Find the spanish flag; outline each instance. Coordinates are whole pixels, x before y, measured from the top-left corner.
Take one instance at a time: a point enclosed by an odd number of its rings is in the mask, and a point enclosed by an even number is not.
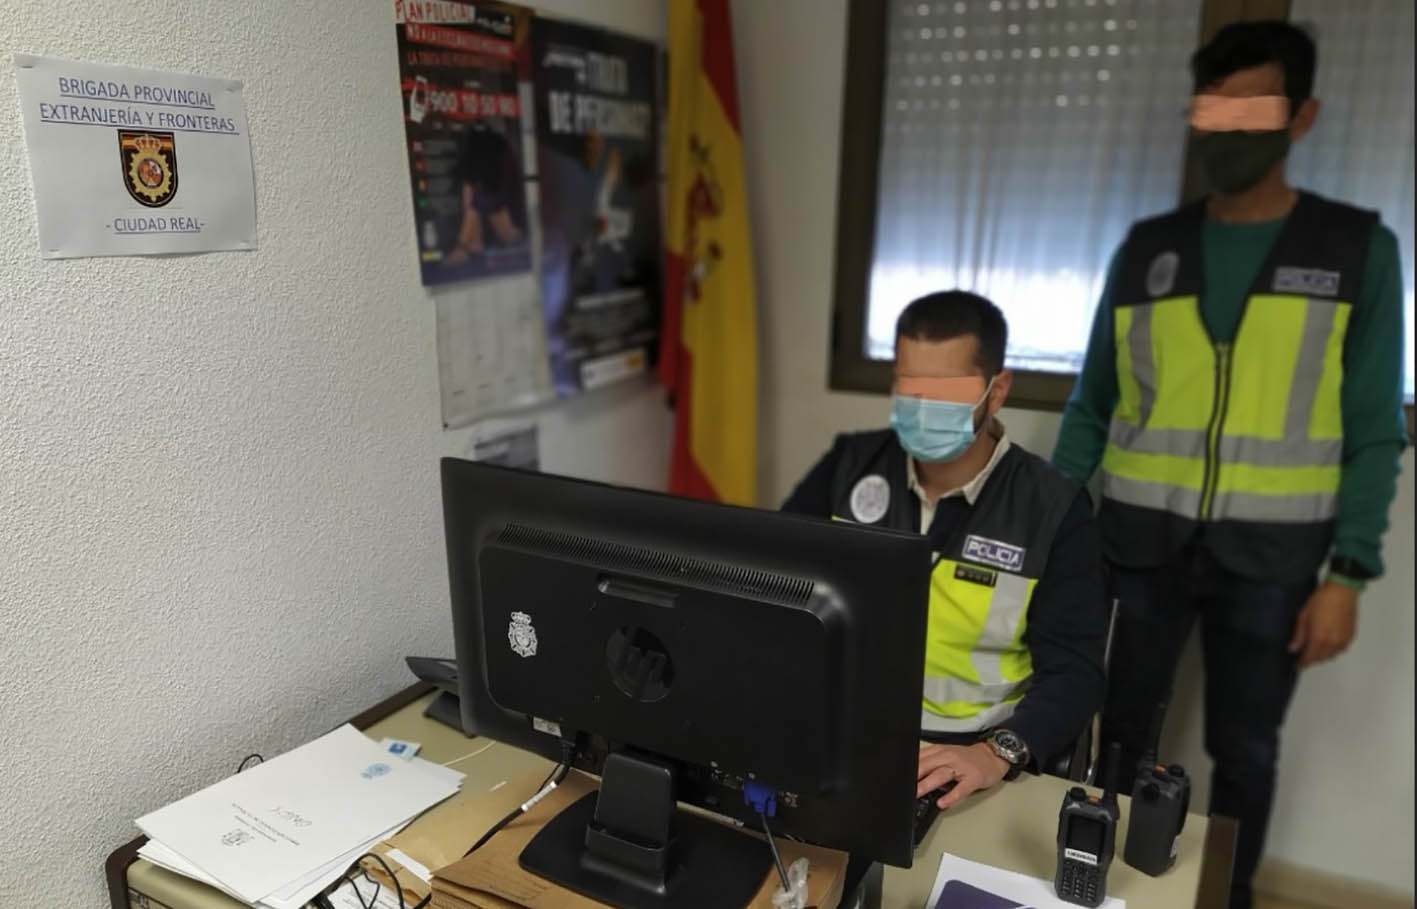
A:
[[[674,402],[676,422],[669,485],[672,493],[736,504],[756,504],[757,342],[755,294],[728,0],[670,0],[667,151],[667,250],[659,375]]]

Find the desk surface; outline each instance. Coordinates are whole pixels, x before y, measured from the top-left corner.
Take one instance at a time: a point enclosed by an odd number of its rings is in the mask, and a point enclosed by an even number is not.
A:
[[[1015,781],[972,796],[940,816],[917,853],[912,869],[885,867],[883,907],[925,907],[942,853],[1051,881],[1055,870],[1058,815],[1065,792],[1076,784],[1056,777],[1024,775]],[[1206,816],[1189,815],[1184,826],[1175,867],[1156,879],[1127,866],[1120,858],[1121,845],[1125,840],[1130,798],[1121,797],[1121,821],[1116,838],[1118,854],[1109,869],[1108,894],[1126,901],[1130,909],[1187,909],[1202,904],[1197,901],[1209,824]]]
[[[1071,783],[1053,777],[1026,777],[973,797],[940,817],[919,850],[912,869],[885,868],[882,905],[887,909],[923,907],[928,898],[941,852],[1050,880],[1054,869],[1057,814],[1064,793]],[[1226,905],[1235,829],[1233,821],[1190,815],[1183,831],[1177,866],[1159,878],[1150,878],[1115,859],[1109,877],[1109,891],[1136,909],[1185,909]],[[492,788],[530,769],[551,767],[550,762],[489,740],[470,739],[421,715],[432,696],[425,685],[415,685],[350,721],[374,738],[392,737],[421,743],[420,756],[439,763],[463,759],[451,765],[467,775],[463,787]],[[112,853],[106,866],[113,909],[150,906],[162,909],[240,909],[241,904],[205,886],[170,873],[135,857],[141,838]],[[1127,807],[1124,800],[1118,843],[1124,842]]]

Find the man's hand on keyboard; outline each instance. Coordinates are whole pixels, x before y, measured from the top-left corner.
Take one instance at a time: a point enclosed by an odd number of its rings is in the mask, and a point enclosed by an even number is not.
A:
[[[917,798],[951,781],[957,782],[954,788],[937,803],[942,810],[947,809],[974,792],[990,788],[1002,781],[1010,765],[996,754],[986,743],[965,746],[947,745],[927,745],[919,751]]]

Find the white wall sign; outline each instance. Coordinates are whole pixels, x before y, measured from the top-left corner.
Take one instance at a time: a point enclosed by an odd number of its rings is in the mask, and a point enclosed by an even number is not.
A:
[[[235,81],[18,54],[14,58],[35,194],[41,255],[47,259],[255,249],[255,197],[242,84]]]

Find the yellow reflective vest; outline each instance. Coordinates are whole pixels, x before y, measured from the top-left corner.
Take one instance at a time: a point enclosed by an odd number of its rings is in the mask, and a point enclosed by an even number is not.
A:
[[[1312,574],[1328,552],[1337,506],[1343,447],[1341,395],[1345,333],[1356,302],[1375,214],[1303,193],[1283,226],[1247,297],[1233,342],[1214,342],[1201,316],[1203,202],[1134,226],[1124,246],[1112,299],[1119,395],[1103,456],[1101,527],[1109,557],[1123,564],[1156,565],[1204,526],[1208,545],[1231,569],[1253,577],[1288,581]]]
[[[1045,569],[1056,531],[1081,487],[1036,456],[1013,445],[997,463],[965,521],[927,529],[936,554],[931,582],[921,717],[922,730],[946,733],[982,731],[1005,723],[1029,688],[1033,666],[1024,638],[1032,594]],[[906,480],[906,455],[890,430],[848,436],[831,485],[834,518],[920,533],[920,502]]]

